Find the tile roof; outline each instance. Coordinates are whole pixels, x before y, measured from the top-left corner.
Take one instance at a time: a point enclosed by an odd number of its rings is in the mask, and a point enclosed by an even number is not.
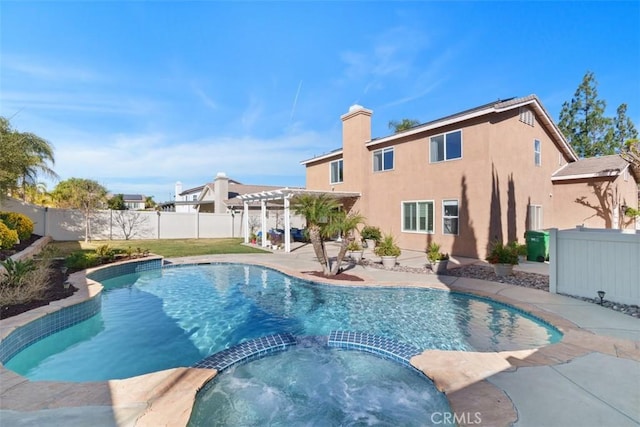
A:
[[[552,180],[575,179],[602,176],[619,176],[630,164],[617,154],[612,155],[580,159],[575,162],[569,163],[552,175]]]

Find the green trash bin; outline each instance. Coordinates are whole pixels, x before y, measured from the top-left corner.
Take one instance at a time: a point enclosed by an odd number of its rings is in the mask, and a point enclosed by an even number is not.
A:
[[[531,230],[525,232],[525,239],[527,247],[527,260],[532,261],[543,262],[547,260],[549,255],[549,231],[537,231]]]

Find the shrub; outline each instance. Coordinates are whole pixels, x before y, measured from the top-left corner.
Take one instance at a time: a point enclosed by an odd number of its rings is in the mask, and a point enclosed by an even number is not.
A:
[[[377,242],[379,242],[382,236],[380,228],[373,226],[365,226],[360,233],[362,239],[369,240],[374,240]]]
[[[17,232],[14,230],[9,228],[4,222],[0,221],[0,249],[8,249],[13,247],[19,241]]]
[[[114,260],[115,259],[116,251],[107,244],[105,244],[97,247],[95,250],[96,255],[100,258],[102,262],[109,262]]]
[[[494,264],[510,264],[514,265],[518,264],[518,254],[517,250],[514,246],[509,244],[505,245],[501,242],[498,241],[493,243],[492,248],[489,253],[486,259],[489,263]]]
[[[76,251],[71,254],[65,258],[65,266],[72,270],[81,270],[97,266],[101,263],[101,258],[96,253],[92,252],[88,252]]]
[[[16,231],[20,240],[28,240],[33,233],[34,228],[34,224],[32,220],[24,214],[13,212],[0,212],[0,221],[5,223],[9,228]]]
[[[398,247],[393,236],[391,235],[384,235],[378,243],[374,251],[377,256],[398,256],[402,253],[399,247]]]
[[[430,263],[435,263],[433,262],[448,260],[449,258],[449,254],[440,252],[440,245],[432,241],[427,248],[427,257]]]
[[[20,283],[29,272],[34,270],[36,266],[33,260],[15,261],[9,257],[6,261],[0,261],[0,265],[4,267],[5,271],[4,276],[1,281],[2,285],[18,286]]]
[[[14,261],[9,259],[2,263],[7,271],[0,281],[0,306],[5,306],[19,304],[41,299],[50,279],[52,273],[50,261],[46,260],[35,262],[31,260],[25,261]]]
[[[354,240],[348,244],[348,245],[346,249],[350,251],[360,251],[362,250],[362,246],[361,245],[358,241]]]

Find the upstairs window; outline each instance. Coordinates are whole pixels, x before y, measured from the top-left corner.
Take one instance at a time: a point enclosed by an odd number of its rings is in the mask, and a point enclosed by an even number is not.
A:
[[[391,170],[394,168],[394,151],[393,147],[390,147],[379,150],[373,151],[373,171],[375,172]]]
[[[432,137],[430,141],[430,162],[433,163],[457,159],[462,158],[462,133],[460,130]]]
[[[540,166],[541,164],[541,144],[540,140],[535,139],[534,142],[534,162],[535,166]]]
[[[343,183],[343,160],[342,159],[331,162],[330,167],[330,183],[332,184]]]

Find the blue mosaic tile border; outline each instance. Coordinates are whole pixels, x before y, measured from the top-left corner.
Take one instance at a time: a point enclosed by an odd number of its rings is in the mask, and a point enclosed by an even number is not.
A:
[[[129,274],[158,269],[162,268],[162,264],[163,260],[160,258],[155,258],[157,259],[143,260],[115,265],[110,265],[99,269],[87,274],[88,278],[99,282],[119,276]]]
[[[399,363],[412,368],[410,361],[412,357],[421,353],[419,349],[413,346],[396,341],[383,337],[371,334],[359,332],[341,331],[331,331],[328,340],[328,346],[333,347],[367,352]]]
[[[35,342],[52,334],[81,322],[97,314],[101,309],[101,293],[86,301],[55,311],[18,328],[0,342],[0,363],[4,364],[15,355],[22,350]]]
[[[245,363],[262,357],[275,352],[283,351],[297,343],[295,337],[291,334],[286,333],[262,337],[246,342],[237,345],[214,354],[206,358],[194,365],[195,368],[204,368],[215,369],[221,372],[236,364]]]

